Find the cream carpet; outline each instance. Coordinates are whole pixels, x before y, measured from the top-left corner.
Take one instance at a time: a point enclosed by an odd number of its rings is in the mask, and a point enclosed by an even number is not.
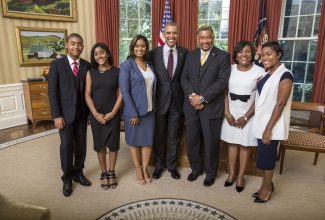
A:
[[[181,179],[177,180],[172,179],[166,170],[160,179],[144,186],[138,184],[135,180],[135,170],[129,153],[129,149],[124,140],[124,132],[121,136],[121,147],[119,154],[116,171],[119,185],[116,189],[105,191],[99,185],[100,170],[96,154],[92,148],[92,136],[89,128],[88,133],[88,150],[84,173],[92,181],[92,186],[86,187],[76,183],[73,186],[73,194],[67,198],[63,196],[62,191],[61,172],[59,154],[59,137],[57,133],[31,140],[0,150],[0,192],[12,199],[38,206],[49,208],[52,213],[52,219],[59,220],[82,219],[95,219],[116,208],[132,202],[158,198],[171,198],[195,201],[218,209],[238,219],[325,219],[325,154],[320,154],[317,166],[312,165],[314,153],[291,151],[287,151],[283,174],[279,176],[279,164],[277,165],[274,178],[275,190],[270,201],[264,204],[255,204],[251,196],[258,189],[262,178],[253,176],[246,176],[246,186],[243,192],[238,193],[234,186],[226,188],[223,185],[228,175],[224,172],[219,172],[215,184],[210,187],[203,187],[204,174],[196,182],[187,182],[187,176],[190,172],[190,168],[179,168]],[[150,173],[155,169],[151,166]]]

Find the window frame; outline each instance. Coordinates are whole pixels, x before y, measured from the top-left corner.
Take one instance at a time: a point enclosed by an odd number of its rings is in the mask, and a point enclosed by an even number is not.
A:
[[[290,69],[288,68],[294,75],[295,73],[294,68],[294,64],[304,63],[305,65],[304,79],[303,82],[296,82],[294,81],[293,85],[294,89],[300,86],[302,94],[300,100],[293,100],[303,102],[310,101],[312,100],[307,99],[308,97],[307,91],[311,92],[314,83],[307,83],[306,81],[308,74],[308,68],[311,63],[315,65],[315,61],[310,61],[311,54],[310,50],[312,41],[316,41],[318,44],[318,36],[303,37],[299,37],[299,26],[300,18],[306,16],[313,16],[313,22],[311,31],[311,35],[315,34],[314,33],[315,27],[316,16],[322,14],[317,12],[317,7],[320,0],[315,0],[315,4],[314,13],[312,14],[301,15],[301,9],[303,0],[299,0],[299,6],[297,14],[285,16],[286,9],[286,5],[288,0],[282,1],[282,8],[279,28],[278,37],[278,41],[282,44],[283,40],[287,42],[292,41],[293,43],[292,47],[293,49],[291,59],[285,61],[281,60],[281,63],[290,64]],[[299,41],[308,41],[308,46],[306,60],[304,61],[300,61],[294,60],[296,44]],[[294,18],[296,17],[297,19],[295,34],[295,37],[283,37],[284,27],[286,18]]]

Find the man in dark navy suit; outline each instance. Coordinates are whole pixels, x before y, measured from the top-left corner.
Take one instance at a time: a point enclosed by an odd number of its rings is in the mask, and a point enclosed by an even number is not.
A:
[[[87,186],[91,185],[90,181],[83,175],[84,162],[86,157],[87,120],[89,111],[85,101],[84,93],[85,83],[85,78],[87,71],[91,68],[90,63],[80,58],[80,54],[82,53],[84,46],[82,37],[78,34],[74,33],[67,37],[66,47],[68,51],[67,56],[55,60],[51,62],[50,66],[48,84],[48,92],[52,117],[54,121],[56,128],[58,128],[61,142],[60,147],[60,151],[61,167],[64,175],[61,178],[63,182],[63,194],[67,197],[71,195],[72,191],[72,180],[78,182],[82,185]]]
[[[176,168],[177,164],[177,157],[181,136],[181,129],[183,118],[183,112],[184,94],[180,83],[181,75],[188,50],[185,48],[176,45],[179,35],[179,27],[175,22],[170,22],[165,25],[165,28],[163,33],[165,40],[165,44],[150,51],[149,55],[154,67],[157,78],[156,103],[157,108],[156,117],[155,142],[154,146],[155,164],[156,168],[152,175],[155,180],[160,178],[164,167],[167,165],[168,170],[171,174],[172,178],[176,179],[180,179],[180,175]]]
[[[230,55],[226,52],[214,47],[214,35],[211,26],[201,26],[197,33],[197,41],[199,48],[188,53],[183,70],[181,81],[185,96],[184,105],[184,111],[186,119],[187,133],[187,144],[188,156],[192,172],[188,177],[188,181],[195,181],[203,172],[205,167],[206,176],[203,185],[210,186],[214,184],[219,160],[219,145],[221,128],[224,111],[224,90],[227,85],[230,74]],[[203,165],[201,155],[201,139],[202,133],[205,145],[205,166]]]

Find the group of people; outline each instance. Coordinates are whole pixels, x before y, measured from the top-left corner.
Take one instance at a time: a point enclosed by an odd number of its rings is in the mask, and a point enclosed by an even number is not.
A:
[[[231,65],[230,54],[215,47],[213,29],[209,26],[201,26],[197,32],[198,49],[191,51],[176,44],[181,30],[175,22],[166,23],[163,34],[165,39],[165,45],[150,50],[147,38],[142,35],[136,35],[131,41],[127,60],[121,63],[120,68],[114,67],[111,52],[105,43],[96,43],[91,50],[91,64],[80,57],[84,46],[82,37],[75,33],[68,36],[66,44],[68,56],[52,61],[50,66],[48,91],[52,115],[55,125],[59,130],[61,142],[60,153],[64,196],[70,196],[72,192],[72,180],[86,186],[91,186],[90,182],[83,174],[84,163],[86,156],[86,136],[88,119],[91,125],[94,146],[101,170],[101,187],[106,190],[113,189],[117,186],[115,167],[120,145],[120,128],[121,114],[124,121],[126,142],[130,147],[130,152],[135,168],[136,179],[139,184],[144,185],[160,178],[166,167],[173,179],[180,179],[180,174],[177,170],[177,155],[179,147],[184,113],[186,121],[186,138],[189,163],[192,171],[188,176],[187,181],[194,181],[205,172],[206,176],[202,185],[209,187],[214,184],[217,173],[219,157],[219,143],[221,139],[229,144],[229,174],[224,187],[230,187],[236,180],[236,191],[241,192],[244,188],[244,176],[250,147],[257,146],[257,159],[256,166],[264,172],[261,187],[253,196],[256,202],[267,202],[274,189],[272,180],[277,154],[277,144],[288,136],[293,77],[292,73],[280,63],[283,51],[280,45],[275,41],[264,43],[261,58],[267,72],[254,64],[255,48],[250,41],[241,41],[235,46],[232,57],[235,64]],[[147,168],[153,150],[155,161],[155,169],[151,176]],[[202,138],[204,142],[204,163],[201,154]],[[238,155],[240,163],[238,172],[236,166]],[[107,152],[109,156],[108,170],[106,156]]]

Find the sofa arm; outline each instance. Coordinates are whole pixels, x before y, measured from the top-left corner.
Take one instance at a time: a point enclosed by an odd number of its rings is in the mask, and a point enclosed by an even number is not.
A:
[[[31,205],[24,203],[19,202],[12,200],[5,196],[1,194],[0,195],[0,219],[13,220],[21,219],[28,220],[50,220],[51,218],[51,213],[49,209],[41,207]]]

